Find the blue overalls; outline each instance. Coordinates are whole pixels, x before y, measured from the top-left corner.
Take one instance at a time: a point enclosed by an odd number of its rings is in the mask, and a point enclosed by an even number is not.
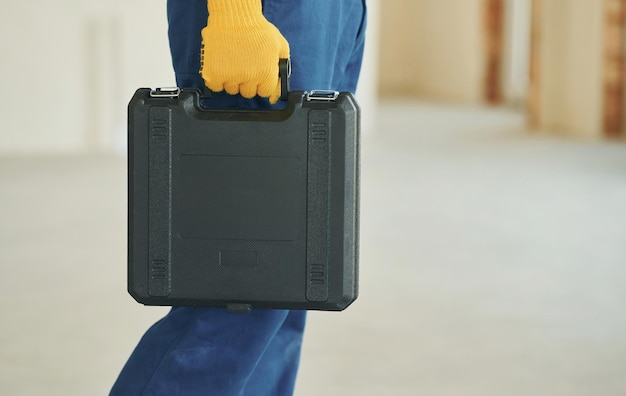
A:
[[[165,317],[156,323],[145,333],[124,367],[111,391],[114,396],[158,395],[175,396],[215,395],[220,396],[279,396],[292,395],[298,367],[306,315],[305,311],[269,310],[254,310],[250,313],[235,313],[219,308],[173,307]],[[355,91],[359,75],[363,53],[366,14],[364,0],[263,0],[263,13],[278,28],[290,44],[292,65],[291,90],[330,89],[340,91]],[[204,89],[203,81],[199,74],[200,62],[201,31],[207,20],[207,0],[168,0],[167,7],[171,53],[178,86]],[[231,96],[224,93],[214,93],[203,104],[213,107],[270,108],[269,100],[262,98],[245,99],[238,95]]]

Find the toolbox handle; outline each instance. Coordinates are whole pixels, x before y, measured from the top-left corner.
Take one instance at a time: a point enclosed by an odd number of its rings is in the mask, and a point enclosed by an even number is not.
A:
[[[290,88],[289,79],[290,78],[292,69],[291,64],[291,60],[288,58],[279,58],[279,74],[281,85],[281,93],[280,100],[287,101]]]
[[[279,58],[279,75],[281,87],[281,91],[280,100],[284,101],[288,101],[288,97],[290,89],[290,83],[289,81],[292,69],[290,58]],[[151,97],[160,98],[175,98],[179,96],[181,89],[177,87],[166,87],[162,88],[158,88],[151,90],[150,95]],[[211,94],[207,95],[208,91],[204,90],[205,97],[210,97]]]

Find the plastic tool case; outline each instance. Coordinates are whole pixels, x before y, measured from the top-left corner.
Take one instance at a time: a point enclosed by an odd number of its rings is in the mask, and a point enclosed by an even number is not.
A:
[[[342,310],[356,299],[358,290],[359,140],[359,108],[352,94],[329,91],[290,92],[284,110],[234,110],[202,108],[200,91],[138,89],[129,105],[129,149],[128,286],[130,294],[139,302],[148,305],[220,306],[241,312],[256,308]]]

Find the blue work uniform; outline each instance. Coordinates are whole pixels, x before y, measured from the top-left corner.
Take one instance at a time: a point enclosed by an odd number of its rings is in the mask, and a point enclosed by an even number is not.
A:
[[[292,394],[298,367],[306,315],[305,311],[271,310],[254,310],[250,313],[234,313],[221,308],[173,307],[170,312],[145,333],[124,367],[110,393],[115,396],[161,395],[280,396]],[[355,92],[363,56],[365,21],[366,17],[365,0],[263,0],[263,12],[266,18],[277,27],[290,44],[292,67],[291,90],[305,90],[324,89]],[[178,87],[206,89],[199,73],[200,65],[201,30],[207,23],[207,0],[167,0],[170,48]],[[245,99],[239,95],[229,95],[223,93],[214,93],[203,103],[211,107],[272,108],[266,98]]]

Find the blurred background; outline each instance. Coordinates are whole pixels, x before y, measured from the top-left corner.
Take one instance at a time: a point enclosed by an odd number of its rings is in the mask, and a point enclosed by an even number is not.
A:
[[[296,395],[626,395],[626,185],[625,104],[626,0],[369,0],[369,31],[363,73],[357,97],[363,109],[361,248],[361,296],[345,313],[310,313]],[[139,306],[126,292],[126,104],[137,87],[174,86],[166,33],[165,0],[35,1],[8,3],[0,15],[0,70],[2,74],[0,158],[0,395],[105,395],[143,332],[168,309]]]

